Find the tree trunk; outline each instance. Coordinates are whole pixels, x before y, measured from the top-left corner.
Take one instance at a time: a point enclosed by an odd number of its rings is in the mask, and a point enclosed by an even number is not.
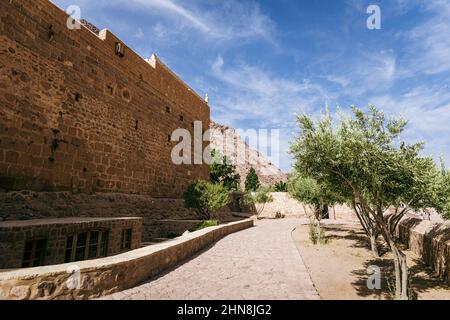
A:
[[[257,214],[257,219],[259,219],[265,208],[265,203],[263,203],[259,205],[261,205],[261,206],[260,210],[258,210],[256,209]],[[256,204],[255,203],[255,208],[256,208]]]
[[[321,244],[321,223],[320,219],[317,219],[316,229],[317,231],[317,237],[318,241],[317,239],[318,242],[316,243]]]
[[[408,269],[406,259],[406,255],[397,248],[396,244],[392,241],[390,244],[391,250],[394,257],[395,279],[395,295],[397,300],[408,300]]]
[[[376,258],[378,258],[380,257],[377,245],[377,237],[378,235],[376,231],[375,230],[371,230],[370,237],[370,242],[372,255]]]

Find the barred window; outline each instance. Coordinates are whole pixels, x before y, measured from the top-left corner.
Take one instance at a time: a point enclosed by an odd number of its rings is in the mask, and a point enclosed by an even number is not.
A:
[[[122,236],[121,245],[121,249],[125,250],[126,249],[131,249],[132,235],[132,229],[130,228],[131,229],[126,229],[122,230]]]
[[[109,231],[92,230],[94,231],[84,232],[69,236],[67,239],[66,246],[65,262],[67,263],[70,262],[94,259],[107,256],[107,251],[109,236]]]
[[[47,244],[47,240],[45,239],[26,241],[22,264],[22,268],[32,267],[43,266],[45,261],[45,257]]]

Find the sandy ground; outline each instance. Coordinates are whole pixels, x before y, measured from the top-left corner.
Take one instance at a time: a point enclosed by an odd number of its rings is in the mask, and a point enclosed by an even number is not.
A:
[[[393,264],[390,253],[384,250],[382,258],[376,260],[372,257],[366,237],[358,224],[346,222],[340,223],[334,222],[325,224],[327,244],[313,245],[308,237],[309,225],[298,226],[292,233],[293,238],[316,287],[322,299],[333,300],[351,300],[362,299],[379,300],[390,299],[387,279],[392,276]],[[443,285],[412,251],[404,250],[408,258],[408,265],[410,269],[412,288],[416,299],[423,300],[450,300],[450,288]],[[370,290],[367,286],[368,273],[367,268],[372,265],[379,266],[381,271],[381,290]]]

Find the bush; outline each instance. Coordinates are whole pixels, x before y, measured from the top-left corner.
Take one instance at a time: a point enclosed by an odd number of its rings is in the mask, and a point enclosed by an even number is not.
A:
[[[276,183],[275,183],[272,188],[273,191],[276,192],[286,192],[288,191],[288,187],[286,182],[281,181]]]
[[[317,225],[315,221],[311,219],[311,220],[309,224],[309,238],[314,245],[320,244],[325,245],[323,244],[328,244],[328,239],[326,238],[325,231],[323,227],[324,226]]]
[[[207,220],[203,221],[194,228],[195,229],[189,230],[192,232],[204,229],[205,228],[211,227],[213,226],[217,226],[221,223],[220,222],[219,220]]]
[[[309,238],[311,242],[315,245],[317,244],[318,240],[318,238],[316,226],[313,220],[311,220],[309,224]]]
[[[211,213],[219,210],[228,205],[230,201],[229,194],[229,190],[220,183],[216,184],[201,180],[200,180],[190,185],[189,185],[184,195],[185,207],[195,209],[199,215],[207,220],[211,220]]]

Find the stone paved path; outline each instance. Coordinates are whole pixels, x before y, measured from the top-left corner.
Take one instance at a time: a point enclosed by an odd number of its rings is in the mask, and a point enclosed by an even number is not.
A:
[[[291,237],[291,231],[298,225],[307,221],[298,219],[285,219],[281,220],[266,220],[258,221],[255,227],[227,236],[199,255],[158,278],[134,288],[105,297],[104,299],[214,299],[235,300],[264,299],[270,300],[285,299],[320,299],[298,251]]]

